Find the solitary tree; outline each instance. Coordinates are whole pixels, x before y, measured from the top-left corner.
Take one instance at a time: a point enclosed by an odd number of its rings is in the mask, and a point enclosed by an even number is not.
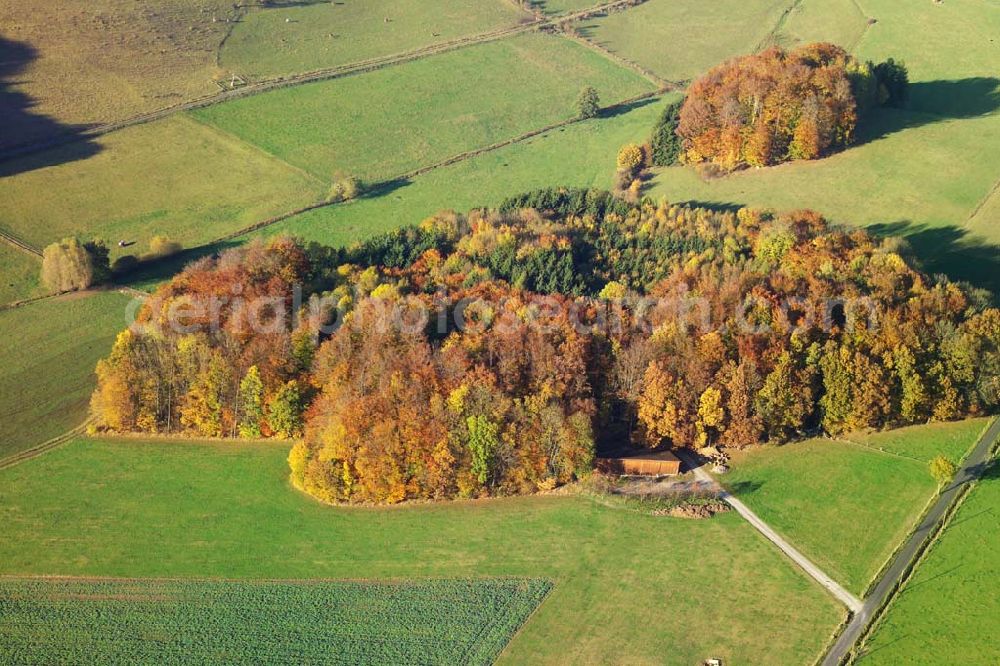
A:
[[[339,202],[348,201],[357,198],[362,190],[362,183],[358,178],[352,175],[336,172],[333,177],[331,187],[327,199],[330,202]]]
[[[599,110],[599,97],[597,91],[591,86],[585,86],[581,91],[577,100],[578,118],[585,119],[597,117]]]
[[[956,472],[956,465],[950,460],[942,455],[938,455],[931,460],[929,464],[929,470],[933,478],[938,482],[939,486],[943,486],[953,478]]]
[[[631,143],[623,146],[619,151],[617,155],[617,169],[622,172],[626,173],[633,178],[643,164],[645,157],[642,149],[638,144]]]
[[[41,275],[43,284],[52,292],[58,292],[85,289],[106,279],[110,273],[107,248],[100,242],[90,242],[82,245],[77,239],[70,238],[51,244],[44,249]]]

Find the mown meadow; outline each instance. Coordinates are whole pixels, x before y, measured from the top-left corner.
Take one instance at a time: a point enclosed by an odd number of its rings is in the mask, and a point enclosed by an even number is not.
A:
[[[654,90],[650,82],[579,45],[550,35],[533,33],[433,56],[365,74],[274,91],[193,112],[195,118],[215,126],[324,180],[338,171],[356,176],[367,182],[390,180],[410,171],[574,116],[574,101],[583,85],[593,85],[606,105]]]
[[[371,236],[408,224],[414,224],[443,209],[466,211],[474,207],[498,205],[512,193],[530,191],[539,185],[608,188],[610,184],[617,150],[623,144],[644,139],[665,102],[661,97],[638,102],[625,109],[615,110],[611,117],[598,118],[555,129],[543,134],[395,184],[346,204],[324,207],[290,218],[254,235],[288,234],[331,245],[350,245]]]
[[[815,659],[842,616],[838,605],[734,513],[708,520],[672,519],[607,507],[583,496],[537,496],[486,501],[443,502],[383,509],[329,507],[293,490],[287,479],[287,445],[160,441],[80,439],[23,464],[0,471],[0,517],[7,537],[0,543],[0,573],[20,575],[53,574],[94,577],[393,579],[520,577],[550,580],[555,587],[501,656],[503,663],[695,662],[713,656],[744,664],[805,663]]]
[[[240,22],[234,26],[219,53],[219,61],[222,66],[252,80],[327,68],[415,50],[513,26],[530,15],[507,0],[492,0],[470,3],[459,0],[435,0],[429,3],[416,0],[366,0],[362,2],[297,2],[250,9]]]
[[[940,453],[955,462],[962,460],[986,426],[988,419],[970,419],[964,421],[915,426],[867,435],[852,434],[843,440],[817,439],[734,454],[731,472],[719,480],[832,577],[854,593],[861,595],[897,546],[912,529],[927,503],[935,496],[937,485],[927,469],[929,460]]]
[[[0,458],[34,446],[74,428],[86,419],[94,383],[94,368],[98,359],[105,355],[118,332],[126,326],[126,308],[130,299],[116,292],[105,292],[89,295],[70,295],[42,301],[0,312],[0,358],[5,359],[0,369],[0,418]]]

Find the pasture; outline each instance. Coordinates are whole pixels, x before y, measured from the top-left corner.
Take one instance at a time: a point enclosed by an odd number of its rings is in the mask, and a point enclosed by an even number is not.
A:
[[[279,663],[327,663],[334,654],[356,663],[458,663],[487,666],[552,587],[545,581],[513,579],[441,580],[413,583],[389,583],[306,581],[215,581],[82,579],[7,579],[0,579],[0,641],[4,646],[0,663],[209,663],[242,664]]]
[[[532,0],[531,5],[534,10],[541,11],[544,15],[549,16],[585,10],[605,3],[611,0]]]
[[[762,42],[768,39],[786,7],[788,0],[723,0],[707,3],[696,0],[649,0],[644,3],[624,11],[584,20],[578,26],[579,32],[589,39],[671,81],[685,81],[701,74],[711,67],[731,57],[753,51]]]
[[[494,206],[513,194],[548,186],[610,187],[616,154],[622,144],[646,140],[664,102],[650,99],[608,118],[594,119],[559,128],[525,141],[482,154],[456,164],[443,167],[349,203],[317,209],[291,218],[264,230],[263,234],[290,234],[334,246],[347,245],[399,226],[414,224],[444,208],[465,211],[478,206]]]
[[[900,664],[941,663],[966,654],[983,663],[997,663],[1000,659],[1000,645],[992,638],[1000,627],[1000,597],[996,583],[1000,567],[1000,480],[995,466],[973,488],[958,511],[930,549],[863,647],[858,664],[869,666]]]
[[[71,144],[0,165],[0,199],[5,200],[6,230],[39,247],[73,234],[86,238],[104,238],[112,245],[121,239],[137,242],[129,251],[146,251],[150,237],[163,233],[188,247],[205,242],[269,216],[318,200],[326,191],[328,185],[236,139],[181,114],[153,123],[136,126],[98,138],[94,154],[77,159],[80,144]]]
[[[880,110],[860,129],[858,145],[823,160],[741,171],[719,179],[703,179],[693,168],[675,167],[658,170],[648,193],[667,196],[671,201],[691,201],[779,208],[813,208],[841,223],[866,227],[879,234],[906,236],[929,272],[940,272],[1000,291],[1000,225],[995,224],[998,205],[989,195],[1000,178],[996,155],[1000,148],[1000,40],[1000,13],[986,3],[959,0],[947,3],[906,6],[891,2],[868,2],[863,6],[878,22],[868,28],[855,51],[860,57],[880,60],[890,56],[906,62],[912,83],[909,108]]]
[[[828,574],[855,594],[861,594],[911,528],[937,489],[925,459],[941,452],[957,462],[964,456],[987,424],[987,419],[972,419],[965,421],[919,426],[851,438],[854,442],[817,439],[775,447],[765,447],[733,455],[731,472],[719,480]]]
[[[33,141],[72,131],[81,125],[111,122],[218,91],[213,79],[225,75],[216,65],[215,53],[230,26],[224,19],[235,16],[232,2],[224,0],[159,0],[155,3],[132,3],[119,0],[64,0],[58,3],[33,3],[20,0],[0,0],[3,34],[0,40],[0,133],[0,148]]]
[[[790,48],[800,44],[821,41],[827,41],[840,45],[849,51],[854,50],[867,30],[868,17],[858,2],[854,0],[804,0],[793,5],[786,18],[774,35],[773,43]]]
[[[10,310],[0,311],[0,356],[4,361],[0,368],[0,394],[4,398],[0,405],[0,458],[16,453],[68,431],[83,422],[88,412],[89,398],[94,386],[94,368],[98,359],[106,355],[117,333],[126,326],[125,308],[130,299],[114,291],[90,294],[76,294],[48,299]]]
[[[14,248],[5,242],[0,241],[0,300],[0,305],[32,297],[40,294],[39,277],[41,262],[40,258],[32,256],[25,252]]]
[[[515,25],[530,15],[516,8],[510,0],[488,0],[471,3],[460,0],[353,0],[346,2],[297,2],[252,9],[234,26],[219,55],[221,66],[252,80],[327,68],[405,52]]]
[[[7,538],[0,540],[0,573],[19,575],[52,574],[87,576],[256,579],[267,578],[380,580],[503,577],[545,579],[555,584],[547,599],[518,633],[500,659],[506,663],[695,663],[711,655],[742,664],[807,663],[815,659],[842,616],[842,608],[734,513],[707,520],[670,519],[610,508],[581,496],[537,496],[481,501],[449,502],[381,509],[329,507],[293,490],[287,480],[286,445],[266,444],[81,439],[23,464],[0,471],[0,517]]]
[[[595,86],[606,105],[652,90],[649,82],[578,44],[549,35],[534,33],[433,56],[365,74],[278,90],[194,111],[192,115],[326,181],[339,170],[369,181],[386,180],[469,150],[482,147],[575,116],[575,99],[583,85]]]

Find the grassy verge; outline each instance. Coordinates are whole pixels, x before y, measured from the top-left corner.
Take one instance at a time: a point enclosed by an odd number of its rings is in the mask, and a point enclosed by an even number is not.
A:
[[[859,595],[912,527],[937,487],[921,458],[941,452],[958,460],[971,447],[986,423],[982,418],[965,421],[908,428],[902,431],[872,434],[853,443],[820,439],[761,449],[735,455],[731,472],[721,479],[727,487],[834,579]]]
[[[554,582],[553,592],[508,646],[501,660],[510,663],[695,663],[714,655],[732,663],[806,663],[815,658],[840,617],[840,609],[821,589],[790,565],[736,515],[724,514],[710,520],[667,519],[604,507],[582,497],[546,496],[412,506],[383,510],[330,508],[292,490],[287,481],[286,447],[273,444],[206,443],[81,440],[0,473],[0,516],[7,537],[0,542],[0,572],[11,574],[62,574],[83,576],[372,579],[509,577],[542,578]]]
[[[984,663],[1000,661],[1000,645],[983,637],[995,634],[1000,623],[1000,597],[997,593],[996,579],[1000,572],[1000,521],[1000,483],[995,466],[976,484],[893,602],[869,639],[864,643],[858,663],[867,665],[942,662],[949,655],[971,654]]]

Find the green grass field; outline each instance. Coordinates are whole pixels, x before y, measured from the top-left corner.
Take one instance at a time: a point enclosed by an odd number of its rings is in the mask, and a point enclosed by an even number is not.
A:
[[[0,520],[6,537],[0,541],[0,573],[131,577],[387,579],[514,577],[545,579],[555,584],[548,598],[510,643],[501,660],[507,663],[695,663],[713,655],[738,664],[812,663],[843,615],[840,607],[734,513],[707,520],[671,519],[609,508],[581,496],[541,496],[407,506],[390,509],[336,508],[322,505],[293,490],[287,480],[287,447],[274,444],[108,441],[82,439],[0,473]]]
[[[465,212],[472,207],[498,205],[506,196],[547,186],[610,187],[617,151],[624,143],[645,141],[663,105],[663,100],[652,100],[611,118],[600,118],[571,125],[425,174],[404,185],[376,196],[366,197],[347,204],[318,209],[290,219],[264,230],[265,235],[287,233],[335,246],[348,245],[374,234],[407,224],[414,224],[445,207]]]
[[[546,15],[554,15],[584,10],[599,5],[604,4],[610,0],[533,0],[533,8],[539,10]]]
[[[650,0],[636,7],[581,22],[579,29],[581,34],[621,56],[645,67],[668,80],[681,81],[696,77],[723,60],[752,51],[761,41],[766,39],[788,5],[788,0],[720,0],[708,3],[698,0]]]
[[[116,121],[219,91],[213,79],[226,77],[216,65],[216,51],[229,28],[224,18],[236,15],[231,0],[157,0],[155,4],[113,0],[66,0],[56,3],[26,3],[21,0],[0,0],[0,100],[0,148],[25,143],[70,131],[77,127]]]
[[[937,488],[923,459],[940,451],[957,462],[964,456],[988,422],[984,419],[972,419],[960,422],[914,427],[856,438],[862,445],[820,438],[779,447],[766,447],[733,456],[732,471],[720,480],[765,520],[838,582],[859,595],[910,530]]]
[[[283,89],[195,111],[194,115],[328,181],[335,171],[343,171],[369,181],[388,179],[468,150],[483,147],[575,115],[574,102],[582,86],[593,85],[607,104],[651,90],[649,82],[578,44],[556,37],[536,33],[442,54],[357,76]]]
[[[365,0],[361,2],[340,2],[294,3],[261,9],[251,9],[234,28],[220,53],[220,65],[253,79],[321,69],[414,50],[426,46],[514,25],[529,14],[519,10],[508,0],[488,0],[471,3],[460,0]]]
[[[41,265],[41,260],[11,246],[4,242],[0,242],[0,305],[32,297],[40,294],[39,278]]]
[[[200,663],[204,664],[327,663],[335,654],[354,663],[458,663],[488,666],[551,588],[547,581],[509,579],[443,580],[412,583],[277,581],[202,581],[94,579],[13,579],[0,579],[0,641],[4,646],[0,663]]]
[[[891,56],[906,61],[912,83],[909,109],[881,111],[859,133],[861,144],[822,160],[742,171],[716,180],[703,180],[692,168],[676,167],[658,171],[648,192],[667,196],[671,201],[696,201],[784,208],[814,208],[840,223],[869,227],[878,232],[906,236],[929,271],[948,273],[1000,292],[1000,226],[996,217],[1000,204],[990,198],[973,219],[973,214],[1000,178],[1000,165],[995,158],[1000,148],[1000,53],[1000,14],[992,5],[974,0],[958,0],[949,3],[908,5],[884,1],[862,3],[864,9],[879,21],[867,30],[856,51],[860,57],[880,60]]]
[[[995,467],[973,488],[957,513],[888,609],[887,613],[863,647],[863,656],[857,663],[867,666],[905,664],[928,664],[955,663],[965,658],[984,664],[1000,662],[1000,643],[993,639],[1000,627],[1000,597],[996,580],[1000,574],[1000,481]]]
[[[4,398],[0,405],[0,458],[41,443],[81,424],[87,416],[89,400],[94,384],[93,373],[97,360],[106,355],[117,333],[125,327],[125,307],[130,300],[115,291],[90,295],[72,295],[49,299],[0,313],[0,393]]]
[[[0,180],[0,199],[4,199],[5,224],[10,232],[40,247],[69,235],[105,238],[111,245],[121,239],[137,241],[138,252],[146,251],[150,237],[163,233],[189,247],[207,241],[267,217],[315,201],[326,192],[328,185],[242,142],[184,116],[175,116],[158,122],[137,126],[104,136],[99,140],[100,152],[82,160],[72,159],[76,144],[5,163]]]
[[[795,4],[775,36],[774,42],[784,47],[792,47],[798,44],[820,41],[828,41],[840,45],[850,51],[856,47],[866,31],[868,17],[856,0],[805,0]]]

